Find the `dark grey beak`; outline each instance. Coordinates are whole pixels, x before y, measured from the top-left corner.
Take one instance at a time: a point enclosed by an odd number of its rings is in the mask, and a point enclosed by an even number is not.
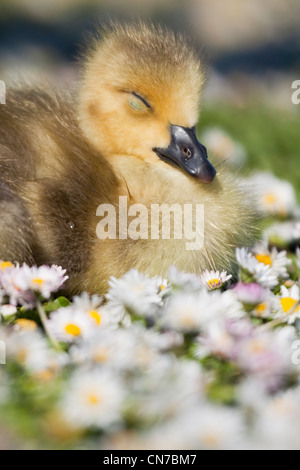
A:
[[[153,149],[161,159],[168,163],[180,168],[190,175],[193,176],[203,183],[211,183],[216,175],[216,171],[212,164],[208,160],[206,148],[198,141],[194,129],[173,125],[171,125],[171,140],[170,145],[166,148],[155,148]]]

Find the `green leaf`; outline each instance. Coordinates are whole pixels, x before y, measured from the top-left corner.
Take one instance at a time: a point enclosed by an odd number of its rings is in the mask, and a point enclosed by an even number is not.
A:
[[[72,304],[71,303],[66,297],[61,296],[56,299],[55,300],[44,304],[44,308],[47,314],[51,312],[60,309],[58,308],[63,308],[68,306]]]

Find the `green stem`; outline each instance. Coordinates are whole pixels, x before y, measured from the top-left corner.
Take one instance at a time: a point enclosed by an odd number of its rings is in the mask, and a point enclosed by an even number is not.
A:
[[[283,315],[278,318],[271,321],[265,324],[260,327],[260,331],[265,331],[273,328],[279,325],[284,322],[288,316],[292,315],[300,304],[300,301],[298,301],[290,310]]]
[[[61,348],[55,337],[53,336],[51,331],[49,330],[47,322],[48,322],[48,319],[45,311],[43,306],[39,300],[37,300],[37,310],[42,324],[45,331],[51,342],[56,349],[61,349]]]

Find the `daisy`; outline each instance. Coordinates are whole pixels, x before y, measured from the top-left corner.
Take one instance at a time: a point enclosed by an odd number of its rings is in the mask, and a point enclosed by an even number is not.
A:
[[[6,341],[7,347],[7,354],[25,368],[33,372],[37,372],[46,370],[51,366],[54,352],[50,349],[46,340],[37,330],[33,331],[19,330],[21,331],[15,331],[7,337]]]
[[[219,320],[220,321],[214,321],[209,324],[206,329],[205,334],[199,337],[198,342],[197,348],[195,351],[195,356],[201,358],[205,357],[212,354],[223,359],[227,359],[232,357],[235,345],[235,340],[233,336],[228,331],[224,322]]]
[[[98,326],[104,327],[109,326],[113,326],[117,327],[119,323],[122,319],[122,315],[115,315],[112,308],[111,312],[107,307],[102,305],[103,301],[103,298],[97,295],[89,296],[87,292],[83,292],[80,296],[75,296],[73,299],[73,308],[78,311],[85,312],[95,323]]]
[[[135,347],[136,339],[130,329],[112,329],[104,328],[98,330],[94,335],[79,343],[74,344],[69,351],[73,362],[84,365],[84,364],[91,363],[95,365],[107,365],[112,368],[118,370],[126,370],[135,368],[135,358],[134,356],[136,351]]]
[[[35,293],[45,298],[49,298],[51,294],[61,288],[68,276],[65,276],[65,270],[55,265],[51,266],[30,267],[24,263],[23,266],[6,267],[4,271],[0,271],[0,283],[3,289],[10,299],[10,304],[15,305],[21,304],[22,305],[29,308],[34,306],[36,302]]]
[[[204,129],[202,135],[202,139],[205,143],[210,152],[214,154],[220,160],[228,162],[234,165],[241,165],[245,163],[246,159],[246,154],[245,150],[242,145],[233,140],[231,136],[222,129],[215,127]]]
[[[257,258],[246,248],[236,248],[236,258],[239,265],[242,270],[241,275],[242,281],[245,276],[248,282],[250,280],[258,283],[265,287],[273,288],[278,285],[278,279],[276,274],[272,270],[270,265],[265,263],[270,259],[262,258]]]
[[[152,279],[156,282],[159,294],[160,295],[163,297],[164,297],[169,294],[170,290],[170,285],[168,279],[166,279],[160,276],[156,276]]]
[[[289,352],[294,336],[294,332],[292,328],[285,328],[282,330],[266,331],[254,330],[252,335],[243,339],[238,342],[236,350],[236,357],[235,359],[240,367],[244,372],[262,377],[267,387],[270,387],[271,390],[279,386],[283,377],[287,376],[292,370],[291,356]]]
[[[39,294],[46,299],[48,299],[52,293],[56,292],[62,287],[64,283],[69,277],[64,274],[67,272],[60,267],[53,265],[50,267],[45,265],[38,267],[34,266],[30,267],[25,264],[20,268],[18,279],[18,287],[23,291],[30,290],[34,292]]]
[[[147,374],[142,376],[139,381],[139,386],[141,389],[138,396],[134,396],[134,403],[135,413],[147,420],[160,419],[169,419],[177,416],[179,412],[190,407],[200,402],[203,398],[203,380],[201,368],[196,362],[190,361],[179,361],[170,356],[165,357],[160,357],[158,363],[154,364],[147,370]],[[185,384],[189,384],[188,388]]]
[[[101,368],[100,370],[84,371],[78,370],[70,381],[60,404],[60,410],[65,420],[72,426],[76,428],[89,428],[94,427],[102,429],[110,428],[111,426],[121,422],[121,413],[124,396],[123,387],[117,377],[107,370]]]
[[[282,392],[266,400],[256,417],[254,431],[257,441],[263,442],[263,447],[274,450],[283,449],[293,449],[298,450],[300,445],[300,417],[299,396],[300,390],[299,387]]]
[[[0,306],[0,316],[2,316],[4,318],[14,315],[17,311],[17,310],[16,306],[8,304],[5,304]]]
[[[255,305],[251,312],[252,316],[254,316],[258,318],[267,319],[274,318],[276,313],[276,309],[278,300],[278,297],[274,295],[271,291],[268,291],[263,301]]]
[[[237,300],[233,293],[229,291],[222,293],[218,291],[211,293],[205,290],[194,294],[186,292],[179,292],[171,297],[162,316],[162,323],[166,326],[184,332],[196,332],[204,328],[208,323],[216,318],[239,318],[245,315],[241,304]]]
[[[51,312],[50,318],[47,323],[49,330],[55,339],[62,342],[71,343],[79,339],[85,338],[89,336],[93,333],[95,327],[95,323],[92,318],[88,316],[85,312],[74,310],[73,306],[59,309],[52,313]]]
[[[264,213],[268,215],[278,215],[286,218],[289,215],[293,215],[297,210],[297,202],[295,192],[293,186],[287,181],[276,178],[273,174],[266,172],[261,173],[256,173],[248,179],[248,183],[252,188],[254,187],[258,196],[258,201],[259,207],[262,211]]]
[[[137,270],[132,269],[119,279],[112,277],[109,282],[110,287],[107,296],[109,308],[123,316],[127,313],[131,313],[146,316],[152,316],[162,304],[162,300],[158,288],[156,280],[138,272]]]
[[[29,319],[23,318],[18,318],[14,323],[14,329],[17,331],[23,330],[26,331],[36,331],[38,328],[38,324],[34,321]]]
[[[219,271],[215,271],[211,270],[212,271],[205,270],[200,276],[200,280],[203,285],[210,290],[214,290],[219,288],[223,286],[226,282],[232,278],[232,275],[227,275],[227,272],[223,270],[221,273]]]
[[[300,291],[299,286],[295,284],[290,288],[283,286],[281,286],[281,294],[279,300],[279,314],[283,316],[288,324],[294,324],[296,320],[300,318]]]
[[[163,314],[162,321],[165,326],[184,332],[198,332],[207,320],[207,313],[205,308],[201,310],[201,296],[188,293],[179,293],[172,296],[169,301]]]
[[[233,408],[227,408],[219,406],[213,406],[208,403],[204,403],[194,407],[191,407],[189,411],[177,419],[177,426],[173,423],[174,426],[181,437],[185,437],[192,449],[215,450],[224,450],[237,449],[242,444],[244,436],[246,432],[245,424],[241,413]]]
[[[0,263],[0,271],[5,271],[6,269],[10,269],[15,267],[14,264],[8,261],[5,261],[1,260]]]
[[[29,291],[27,283],[25,282],[23,270],[18,266],[8,266],[4,269],[0,269],[0,282],[2,289],[4,293],[9,299],[9,304],[15,306],[20,304],[26,307],[33,307],[35,304],[35,297],[33,292]]]
[[[287,267],[291,264],[291,260],[286,256],[286,251],[280,251],[279,253],[275,247],[270,251],[268,250],[267,243],[262,243],[254,248],[254,255],[257,261],[271,268],[271,272],[279,278],[284,279],[288,277]]]
[[[238,300],[244,304],[244,306],[254,306],[262,303],[265,299],[267,295],[268,290],[259,284],[257,283],[245,283],[239,282],[233,289],[233,291],[236,296]]]
[[[300,240],[300,223],[296,221],[287,221],[283,222],[277,222],[273,224],[264,231],[264,238],[270,243],[277,246],[282,247],[287,246]]]
[[[201,290],[203,286],[201,281],[199,277],[194,274],[182,272],[175,266],[170,266],[168,273],[168,278],[174,290],[184,290],[193,292],[194,291]]]

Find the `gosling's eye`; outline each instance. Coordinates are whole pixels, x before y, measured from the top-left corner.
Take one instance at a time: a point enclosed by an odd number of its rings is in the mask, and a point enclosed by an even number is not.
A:
[[[135,110],[140,111],[146,111],[151,108],[147,101],[135,92],[132,92],[129,97],[128,101],[130,106]]]

